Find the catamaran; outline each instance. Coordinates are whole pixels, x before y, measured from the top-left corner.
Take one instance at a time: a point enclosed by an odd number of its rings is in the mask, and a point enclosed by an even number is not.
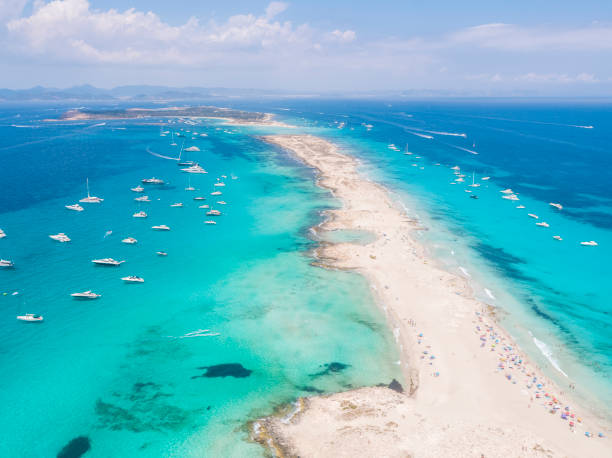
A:
[[[95,259],[91,261],[93,263],[99,265],[118,266],[121,264],[125,262],[126,261],[119,261],[115,260],[112,258],[103,258],[99,259]]]
[[[69,242],[72,240],[64,233],[60,233],[53,235],[49,235],[50,238],[57,241],[64,243],[65,242]]]
[[[101,295],[93,292],[90,290],[86,290],[88,291],[73,293],[72,292],[71,297],[79,299],[97,299],[97,298],[101,297]]]
[[[84,210],[84,208],[78,204],[74,204],[72,205],[66,205],[65,208],[75,211],[79,211],[79,212]]]
[[[87,197],[79,200],[79,202],[86,203],[99,203],[103,201],[104,199],[90,195],[89,185],[88,178],[86,179],[87,191]]]
[[[0,267],[14,267],[14,263],[12,261],[4,259],[0,259]]]

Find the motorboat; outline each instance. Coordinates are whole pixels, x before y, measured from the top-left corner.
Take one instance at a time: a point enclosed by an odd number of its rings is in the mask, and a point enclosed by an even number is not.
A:
[[[162,251],[158,251],[155,253],[159,256],[167,256],[167,253]]]
[[[144,188],[143,187],[139,185],[139,186],[133,188],[129,188],[134,192],[138,192],[139,193],[144,191]]]
[[[148,196],[144,195],[145,196],[141,196],[134,199],[135,201],[144,202],[150,202],[150,200]]]
[[[213,186],[218,187],[225,187],[225,183],[221,182],[218,182],[213,184],[215,185]]]
[[[200,174],[204,174],[209,173],[199,165],[197,164],[196,164],[189,167],[181,169],[184,172],[189,173]]]
[[[133,217],[136,218],[147,218],[147,214],[143,211],[139,211],[139,212],[133,214]]]
[[[185,191],[194,191],[197,189],[193,188],[195,187],[189,186],[185,188]]]
[[[169,231],[170,229],[170,227],[166,225],[155,225],[157,226],[152,226],[153,231],[154,230],[165,231]]]
[[[41,322],[43,321],[43,317],[42,315],[32,314],[28,314],[30,313],[15,317],[18,319],[16,320],[18,320],[26,322]]]
[[[14,267],[14,263],[12,261],[4,259],[0,259],[0,267]]]
[[[556,235],[554,235],[553,238],[559,241],[560,241],[564,240],[560,237],[562,236]]]
[[[549,205],[554,207],[558,209],[558,210],[562,210],[563,208],[563,206],[561,204],[557,203],[551,203],[553,202],[549,203]]]
[[[57,241],[64,243],[65,242],[69,242],[72,240],[64,233],[60,233],[53,235],[49,235],[50,238]]]
[[[209,206],[208,204],[205,204],[198,207],[198,208],[202,209],[206,209],[210,207]]]
[[[197,196],[192,199],[194,200],[206,200],[206,198],[201,196]]]
[[[583,246],[598,246],[598,243],[594,241],[584,241],[579,243]]]
[[[91,196],[89,188],[88,177],[86,181],[87,187],[87,197],[79,200],[79,202],[86,203],[99,203],[103,201],[104,199],[95,196]]]
[[[220,191],[213,191],[215,192],[211,192],[211,195],[217,196],[218,195],[222,195],[222,192]]]
[[[129,244],[136,244],[138,240],[132,237],[128,237],[124,239],[123,238],[122,243]]]
[[[203,222],[206,224],[217,224],[216,221],[210,220],[208,220]]]
[[[118,266],[126,261],[119,261],[115,260],[112,258],[102,258],[100,259],[95,259],[91,261],[93,263],[98,265],[117,266]]]
[[[141,182],[145,184],[164,184],[164,181],[160,179],[153,177],[152,178],[142,179]]]
[[[74,298],[81,299],[96,299],[100,297],[101,297],[101,295],[93,292],[90,290],[89,290],[82,292],[73,293],[70,295]]]
[[[514,194],[514,191],[513,193],[512,189],[509,188],[501,191],[500,191],[501,193],[508,194]]]
[[[0,230],[0,239],[6,237],[6,236],[5,232],[1,229]]]
[[[226,205],[226,202],[224,201],[218,201],[215,203],[222,205]]]
[[[75,204],[71,205],[66,205],[65,208],[71,210],[75,211],[79,211],[79,212],[84,210],[84,208],[78,204]]]
[[[523,205],[519,205],[515,208],[520,209],[522,209],[527,208]]]
[[[209,210],[211,211],[206,212],[207,215],[216,216],[222,215],[221,214],[221,212],[217,210],[213,209]]]
[[[145,280],[141,277],[135,276],[127,276],[120,279],[124,281],[124,282],[137,283],[143,283],[144,281]]]
[[[528,216],[535,219],[539,219],[539,216],[538,216],[534,214],[529,213]]]
[[[180,203],[175,203],[170,205],[170,207],[183,207],[183,203],[178,202]]]
[[[179,161],[181,162],[177,162],[177,164],[178,166],[187,167],[198,165],[197,162],[193,161]]]
[[[486,177],[482,177],[481,180],[485,181],[490,180],[491,177],[487,176]]]
[[[548,223],[544,222],[540,222],[536,223],[537,226],[546,227],[550,227],[550,225]]]
[[[501,196],[504,199],[509,200],[516,201],[520,200],[516,194],[509,194]]]

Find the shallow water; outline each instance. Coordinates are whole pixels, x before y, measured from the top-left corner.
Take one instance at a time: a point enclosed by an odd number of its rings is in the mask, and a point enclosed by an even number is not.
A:
[[[210,135],[185,144],[197,144],[201,151],[182,158],[198,160],[209,174],[186,176],[173,162],[148,154],[148,150],[173,158],[178,152],[156,125],[134,122],[51,124],[40,120],[53,114],[44,106],[4,107],[1,114],[0,179],[7,184],[0,200],[0,226],[8,236],[0,241],[0,257],[13,259],[16,267],[0,273],[0,324],[4,332],[0,337],[0,402],[3,406],[1,456],[53,456],[79,436],[88,438],[92,447],[87,456],[260,456],[262,447],[247,441],[246,422],[300,395],[341,390],[400,378],[396,352],[382,314],[373,304],[367,284],[358,275],[323,270],[310,265],[308,228],[320,222],[320,210],[337,205],[328,194],[314,186],[311,172],[254,137],[252,129],[220,127],[212,121],[199,126],[172,126]],[[144,185],[151,202],[138,204],[130,188],[151,175],[165,179],[165,186]],[[102,204],[83,204],[85,212],[70,212],[63,207],[85,196],[85,177],[89,177],[91,194],[105,198]],[[202,223],[208,219],[195,196],[223,212],[214,226]],[[44,324],[26,324],[15,320],[15,315],[28,312],[44,314]],[[89,289],[103,294],[95,301],[74,301],[68,294]],[[89,260],[106,256],[127,261],[119,267],[96,267]],[[65,231],[73,241],[61,245],[47,236]],[[122,284],[121,276],[142,275],[145,284]],[[222,196],[210,196],[214,182],[224,174]],[[155,224],[167,224],[172,231],[159,233],[150,229]],[[330,363],[342,363],[342,371],[325,371]],[[131,218],[138,209],[149,213],[146,219]],[[131,246],[120,242],[127,235],[139,241]],[[13,127],[13,117],[28,128]],[[194,193],[183,190],[189,184],[197,188]],[[167,258],[155,255],[159,249],[168,253]],[[169,206],[183,201],[183,208]]]

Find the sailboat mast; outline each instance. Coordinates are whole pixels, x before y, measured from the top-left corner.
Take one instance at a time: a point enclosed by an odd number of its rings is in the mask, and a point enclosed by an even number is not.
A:
[[[86,179],[87,192],[87,196],[90,197],[90,192],[89,187],[88,176]]]

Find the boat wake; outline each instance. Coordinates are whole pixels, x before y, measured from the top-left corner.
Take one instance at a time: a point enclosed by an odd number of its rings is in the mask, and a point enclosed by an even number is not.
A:
[[[428,139],[433,139],[434,137],[430,135],[418,133],[419,132],[414,132],[410,130],[406,129],[405,128],[406,132],[407,132],[413,135]]]
[[[173,339],[193,338],[196,337],[202,337],[217,336],[221,334],[219,333],[215,333],[208,329],[198,329],[198,330],[187,333],[181,336],[166,336]]]
[[[169,160],[177,161],[180,159],[175,157],[170,157],[159,154],[152,151],[147,147],[146,151],[150,154],[157,157]]]

